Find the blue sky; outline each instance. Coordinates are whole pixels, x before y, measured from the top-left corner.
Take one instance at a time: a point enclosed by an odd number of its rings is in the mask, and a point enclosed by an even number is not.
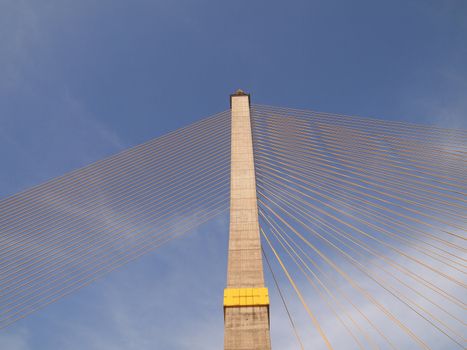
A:
[[[210,1],[176,1],[0,0],[0,197],[4,197],[185,125],[229,107],[229,94],[240,87],[251,93],[253,102],[339,113],[434,124],[446,127],[467,127],[467,2],[462,0],[430,1]],[[154,349],[207,349],[218,349],[222,343],[222,310],[220,306],[226,271],[227,217],[220,220],[118,271],[89,287],[35,314],[0,333],[0,348],[16,350],[43,349]],[[273,340],[287,348],[289,331],[278,329]]]

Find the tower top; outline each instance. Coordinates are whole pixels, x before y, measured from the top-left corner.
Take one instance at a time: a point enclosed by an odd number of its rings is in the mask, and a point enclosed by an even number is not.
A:
[[[231,95],[234,96],[246,96],[249,94],[247,94],[241,89],[237,89],[234,94]]]
[[[247,96],[248,97],[249,105],[250,103],[250,94],[246,93],[241,89],[237,89],[234,93],[230,95],[230,107],[232,107],[232,98],[235,97]]]

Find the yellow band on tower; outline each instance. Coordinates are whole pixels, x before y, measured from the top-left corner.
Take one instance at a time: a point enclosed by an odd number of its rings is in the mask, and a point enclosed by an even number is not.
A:
[[[224,291],[224,307],[247,306],[269,306],[269,299],[268,288],[226,288]]]

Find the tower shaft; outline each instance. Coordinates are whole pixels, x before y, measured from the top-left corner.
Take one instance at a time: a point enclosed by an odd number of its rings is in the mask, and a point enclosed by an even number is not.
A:
[[[269,297],[264,282],[258,214],[252,135],[249,95],[239,91],[231,97],[231,185],[230,218],[227,283],[227,287],[224,292],[224,318],[225,322],[224,345],[224,350],[270,350],[269,317]]]

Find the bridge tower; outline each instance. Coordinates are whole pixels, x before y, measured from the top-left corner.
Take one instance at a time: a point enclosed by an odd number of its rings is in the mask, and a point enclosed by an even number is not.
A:
[[[231,191],[227,283],[227,287],[224,291],[224,350],[271,350],[269,324],[269,300],[268,291],[264,284],[263,268],[258,216],[256,185],[250,112],[250,96],[239,90],[231,96]]]

